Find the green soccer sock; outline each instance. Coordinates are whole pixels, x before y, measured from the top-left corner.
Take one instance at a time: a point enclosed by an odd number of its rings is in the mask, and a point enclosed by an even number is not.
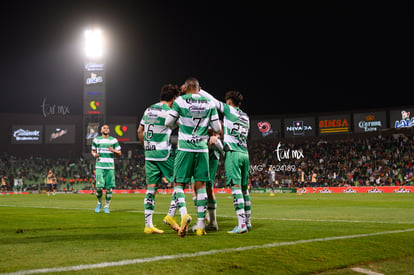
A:
[[[106,202],[105,207],[109,207],[110,203],[111,203],[112,193],[112,188],[110,188],[106,190]]]
[[[102,188],[97,188],[96,191],[96,196],[98,200],[98,204],[102,204],[102,198],[103,192]]]
[[[187,214],[187,211],[185,199],[185,194],[182,186],[175,186],[174,189],[174,191],[176,194],[177,209],[180,211],[181,217],[185,217],[183,216]]]
[[[245,224],[245,205],[243,195],[240,187],[231,187],[231,191],[233,196],[233,200],[234,206],[238,220],[238,226],[241,227],[242,227],[243,224]]]
[[[201,188],[197,190],[197,196],[196,194],[197,202],[196,200],[197,208],[197,215],[198,219],[202,219],[204,223],[204,219],[205,217],[207,206],[207,193],[205,188]]]
[[[250,195],[248,190],[246,189],[247,190],[243,190],[243,196],[245,204],[244,210],[245,209],[246,220],[246,224],[250,223],[251,217],[251,200]]]
[[[177,209],[177,204],[176,200],[177,202],[176,194],[175,190],[174,190],[171,197],[170,206],[168,210],[168,216],[173,217],[174,217]]]
[[[217,223],[216,218],[217,200],[215,199],[208,199],[207,202],[207,208],[209,216],[209,219],[211,224],[215,224]]]
[[[156,187],[148,187],[146,193],[146,195],[144,199],[144,210],[145,222],[145,226],[151,228],[153,227],[153,224],[152,219],[155,207],[155,201]]]

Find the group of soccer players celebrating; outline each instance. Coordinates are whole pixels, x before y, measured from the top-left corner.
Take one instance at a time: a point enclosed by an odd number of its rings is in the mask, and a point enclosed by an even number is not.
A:
[[[240,109],[243,97],[239,91],[230,91],[226,93],[225,102],[221,102],[205,91],[201,90],[198,80],[194,78],[188,78],[180,88],[171,84],[164,85],[161,89],[160,101],[148,107],[145,111],[138,128],[138,137],[145,150],[145,168],[147,189],[144,201],[145,226],[144,233],[148,234],[165,232],[153,226],[153,215],[155,207],[155,197],[158,187],[165,179],[174,186],[169,209],[163,221],[173,229],[178,232],[178,236],[185,237],[192,219],[187,210],[184,189],[187,184],[193,183],[195,193],[193,198],[197,211],[197,220],[192,229],[199,236],[205,235],[207,230],[218,230],[216,215],[217,204],[213,190],[217,167],[221,155],[225,156],[224,166],[226,177],[226,184],[231,190],[238,223],[229,233],[236,234],[245,233],[252,229],[251,220],[251,203],[248,187],[249,159],[247,147],[247,137],[250,125],[248,115]],[[101,130],[102,136],[94,139],[92,147],[92,155],[97,158],[96,167],[96,182],[98,202],[95,212],[100,212],[102,203],[101,199],[103,187],[107,189],[105,212],[109,214],[109,204],[114,186],[113,165],[113,156],[121,154],[121,149],[117,141],[109,136],[109,130],[105,124]],[[171,138],[172,130],[178,127],[178,141],[176,155],[172,149]],[[175,213],[178,209],[181,219],[179,225],[175,218]],[[219,111],[223,117],[223,122],[219,121]],[[220,137],[224,138],[222,143]]]

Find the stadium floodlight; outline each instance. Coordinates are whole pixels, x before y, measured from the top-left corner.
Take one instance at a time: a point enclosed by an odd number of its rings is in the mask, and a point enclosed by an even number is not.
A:
[[[102,31],[99,29],[91,30],[87,29],[89,30],[85,30],[84,34],[85,38],[85,52],[87,57],[92,58],[99,58],[103,56],[103,38]]]

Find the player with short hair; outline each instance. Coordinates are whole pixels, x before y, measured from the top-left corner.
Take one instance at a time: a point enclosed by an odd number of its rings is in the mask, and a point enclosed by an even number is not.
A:
[[[183,89],[185,94],[176,99],[166,119],[166,125],[171,128],[175,127],[177,120],[179,129],[178,136],[178,147],[174,169],[174,175],[176,183],[174,189],[177,200],[177,208],[180,212],[182,218],[178,235],[183,238],[187,233],[188,226],[191,221],[191,217],[187,212],[185,200],[184,188],[185,184],[190,182],[192,177],[194,177],[195,187],[197,194],[197,227],[196,234],[199,236],[206,234],[204,220],[207,207],[207,199],[206,186],[205,182],[210,180],[209,171],[208,144],[208,128],[210,125],[214,132],[221,132],[221,126],[216,108],[212,102],[198,93],[200,88],[198,80],[194,78],[190,78],[185,81]]]
[[[109,208],[112,196],[112,190],[115,186],[115,168],[114,157],[115,155],[120,156],[122,155],[121,147],[119,144],[117,139],[109,135],[110,131],[109,126],[105,124],[101,128],[101,135],[93,139],[92,146],[91,154],[96,160],[96,165],[95,169],[96,173],[96,194],[98,201],[98,203],[95,209],[96,214],[100,212],[102,205],[102,201],[103,189],[106,188],[106,202],[104,208],[104,212],[108,214],[110,212]]]
[[[201,95],[211,100],[215,104],[217,108],[224,116],[224,149],[226,153],[225,160],[226,185],[231,187],[231,191],[233,196],[234,205],[238,220],[238,225],[228,233],[232,234],[245,233],[253,228],[250,221],[251,213],[251,202],[248,189],[249,173],[249,156],[247,148],[247,139],[250,123],[248,115],[240,109],[241,104],[244,96],[238,91],[228,91],[225,96],[225,103],[219,101],[205,91],[200,91]]]
[[[171,143],[171,137],[172,129],[165,126],[165,120],[167,116],[167,112],[171,109],[172,104],[180,92],[177,86],[170,84],[166,84],[161,89],[160,102],[152,105],[146,109],[137,130],[139,139],[145,150],[145,169],[147,189],[144,201],[145,224],[144,233],[148,234],[165,232],[155,227],[152,220],[155,207],[155,196],[158,188],[162,184],[163,176],[169,183],[173,183],[174,167],[174,154]],[[178,225],[174,218],[168,219],[168,224],[178,231]]]

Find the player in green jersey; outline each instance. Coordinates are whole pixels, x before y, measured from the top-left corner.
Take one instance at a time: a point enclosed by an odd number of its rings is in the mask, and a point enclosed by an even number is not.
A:
[[[104,207],[104,213],[110,213],[109,206],[111,201],[112,195],[112,190],[115,186],[115,172],[114,155],[118,156],[122,155],[121,148],[119,144],[117,139],[109,135],[110,131],[109,126],[105,124],[101,128],[101,136],[94,138],[92,143],[92,147],[91,154],[96,160],[96,195],[98,200],[98,204],[95,209],[95,213],[99,213],[102,206],[102,201],[103,189],[106,188],[106,203]]]
[[[166,119],[166,125],[171,128],[175,127],[177,120],[179,129],[177,155],[175,160],[174,173],[176,184],[174,188],[177,199],[177,208],[180,212],[182,218],[179,231],[179,236],[183,237],[186,235],[191,218],[187,211],[185,200],[184,188],[185,184],[190,182],[192,177],[194,177],[195,187],[197,194],[197,229],[196,234],[200,236],[205,234],[205,224],[204,220],[207,207],[207,199],[206,186],[205,182],[210,180],[209,171],[208,144],[208,128],[210,125],[214,132],[221,132],[221,126],[216,108],[212,102],[204,97],[198,94],[200,88],[198,80],[194,78],[188,78],[184,85],[184,90],[185,94],[176,99]]]
[[[158,187],[162,182],[163,175],[169,183],[173,183],[174,161],[174,154],[171,143],[171,137],[172,129],[165,126],[165,119],[175,99],[180,93],[178,87],[168,84],[161,87],[160,102],[152,105],[146,109],[137,130],[139,139],[145,150],[145,169],[147,189],[144,201],[145,226],[144,233],[148,234],[157,233],[159,234],[165,232],[153,226],[153,215],[155,207],[155,197]],[[169,222],[176,225],[175,227],[178,231],[178,225],[174,218]]]
[[[227,92],[225,97],[226,103],[221,102],[216,99],[205,91],[200,91],[201,95],[211,100],[215,104],[217,108],[224,115],[224,147],[226,154],[225,159],[226,185],[231,187],[233,197],[234,205],[238,220],[238,225],[228,233],[232,234],[245,233],[253,228],[250,221],[251,213],[251,202],[248,187],[249,165],[249,156],[247,148],[247,137],[250,125],[249,118],[247,114],[243,112],[240,108],[243,97],[241,93],[237,91],[231,91]]]

